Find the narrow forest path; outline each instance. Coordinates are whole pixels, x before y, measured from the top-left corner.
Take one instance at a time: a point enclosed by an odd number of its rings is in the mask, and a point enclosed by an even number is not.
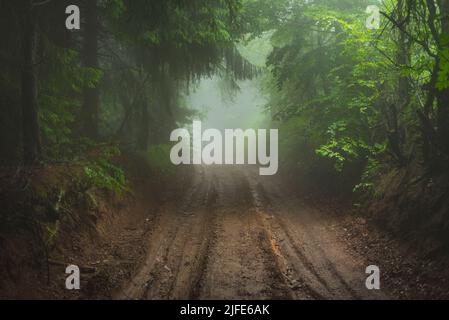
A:
[[[365,286],[367,262],[365,258],[357,255],[340,240],[336,232],[336,219],[305,204],[296,197],[276,178],[259,176],[255,167],[198,167],[192,187],[178,203],[167,204],[159,211],[152,225],[148,239],[142,246],[147,246],[147,256],[139,269],[122,287],[115,295],[115,299],[338,299],[373,299],[386,297],[385,293],[367,290]]]

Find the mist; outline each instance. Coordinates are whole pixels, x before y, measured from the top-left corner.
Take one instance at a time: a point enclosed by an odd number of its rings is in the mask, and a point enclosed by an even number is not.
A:
[[[187,106],[191,109],[198,111],[201,115],[201,120],[204,128],[214,128],[222,131],[225,129],[244,129],[257,128],[263,125],[267,120],[267,112],[263,109],[268,100],[261,91],[259,82],[257,79],[242,81],[238,82],[238,89],[231,92],[228,90],[223,90],[223,79],[216,77],[211,78],[205,78],[200,81],[196,87],[186,98]]]

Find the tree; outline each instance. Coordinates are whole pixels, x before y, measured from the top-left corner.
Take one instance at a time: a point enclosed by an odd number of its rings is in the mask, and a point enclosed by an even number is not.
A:
[[[34,163],[41,157],[41,148],[40,131],[38,115],[38,104],[37,97],[38,93],[37,88],[38,84],[37,65],[37,48],[38,36],[37,13],[33,1],[25,0],[22,3],[23,16],[22,45],[23,60],[22,69],[22,137],[24,163],[29,165]]]
[[[84,2],[85,12],[85,22],[82,55],[82,59],[84,67],[91,69],[95,72],[99,69],[98,47],[99,35],[98,7],[97,0],[87,0]],[[84,87],[82,111],[81,122],[82,120],[82,133],[89,138],[96,140],[99,134],[98,128],[99,124],[99,115],[100,91],[98,83],[94,82]]]

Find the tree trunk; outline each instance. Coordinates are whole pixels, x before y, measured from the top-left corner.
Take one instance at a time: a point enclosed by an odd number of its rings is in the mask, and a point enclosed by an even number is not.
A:
[[[389,127],[389,145],[393,154],[395,154],[400,165],[404,165],[406,161],[403,149],[406,140],[404,127],[400,124],[400,116],[410,102],[410,85],[408,77],[399,73],[397,81],[396,98],[396,103],[391,105],[389,109],[389,118],[390,122]],[[410,64],[411,46],[406,34],[403,29],[397,31],[397,42],[396,63],[400,71],[405,68]],[[402,24],[404,29],[407,29],[407,25],[404,21],[405,17],[404,13],[406,9],[404,0],[398,0],[397,7],[397,18],[399,23]]]
[[[437,117],[439,137],[440,142],[443,147],[443,151],[448,157],[449,153],[449,88],[442,90],[437,90],[438,112]],[[449,48],[449,41],[446,39],[449,34],[449,0],[439,0],[440,12],[446,16],[441,19],[442,23],[441,44],[441,49]]]
[[[147,100],[145,97],[142,99],[141,106],[141,125],[139,137],[139,148],[144,151],[147,150],[149,141],[150,125],[149,113]]]
[[[36,60],[37,52],[37,20],[30,4],[25,9],[24,27],[22,37],[22,48],[23,54],[22,77],[22,138],[24,163],[28,165],[35,163],[41,157],[41,146],[39,122],[38,116],[37,77],[37,64]]]
[[[433,107],[436,96],[436,86],[437,78],[439,67],[439,62],[437,58],[432,71],[430,82],[423,86],[423,90],[427,91],[427,95],[423,110],[422,111],[418,110],[418,115],[420,119],[422,136],[423,142],[423,160],[428,166],[432,164],[433,158],[437,155],[438,151],[438,142],[437,135],[435,131],[435,125],[433,124],[431,119],[433,115]]]
[[[90,68],[99,69],[98,50],[98,15],[97,0],[85,0],[85,23],[84,42],[83,55],[82,57],[84,66]],[[99,106],[100,100],[100,94],[98,84],[93,88],[88,87],[84,88],[84,96],[82,110],[82,126],[83,134],[89,138],[96,140],[98,136]]]

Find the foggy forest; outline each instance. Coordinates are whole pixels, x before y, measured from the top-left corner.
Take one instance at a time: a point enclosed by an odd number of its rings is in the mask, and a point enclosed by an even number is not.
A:
[[[449,0],[4,0],[0,0],[0,299],[227,300],[449,299]],[[225,141],[214,141],[209,163],[173,162],[179,136],[173,139],[173,132],[193,133],[198,122],[211,133],[245,133],[240,143],[225,149]],[[195,157],[195,150],[184,144],[182,156]],[[277,166],[266,175],[260,174],[268,164]],[[231,161],[217,161],[229,156]]]

